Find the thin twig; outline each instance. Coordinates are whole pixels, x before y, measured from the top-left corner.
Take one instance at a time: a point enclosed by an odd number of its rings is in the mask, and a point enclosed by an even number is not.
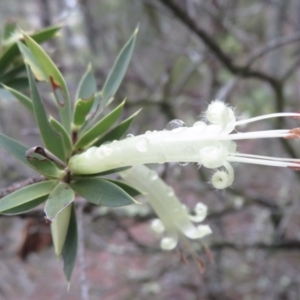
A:
[[[300,41],[300,32],[296,32],[295,34],[288,36],[284,36],[277,38],[274,39],[268,42],[263,46],[259,49],[255,50],[250,56],[248,60],[247,65],[249,68],[254,62],[254,61],[273,50],[286,45]]]
[[[10,186],[1,190],[0,193],[0,199],[26,186],[28,186],[38,182],[45,181],[46,179],[45,177],[40,175],[40,176],[30,178],[13,184]]]

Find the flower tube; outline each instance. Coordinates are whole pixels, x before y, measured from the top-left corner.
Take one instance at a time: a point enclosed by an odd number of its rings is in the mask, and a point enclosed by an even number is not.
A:
[[[300,128],[276,130],[270,130],[250,132],[238,132],[234,131],[237,126],[269,118],[282,117],[289,117],[300,118],[300,113],[282,113],[266,115],[245,120],[236,121],[233,109],[229,107],[221,101],[216,100],[209,105],[205,115],[207,123],[200,121],[196,122],[192,127],[171,127],[171,130],[155,131],[148,131],[144,134],[103,145],[99,147],[93,147],[82,153],[74,156],[70,159],[69,166],[72,173],[77,174],[92,174],[121,167],[155,163],[176,162],[195,162],[200,164],[207,168],[215,169],[222,168],[213,175],[212,184],[217,188],[225,188],[233,183],[234,173],[230,163],[235,162],[240,162],[263,165],[281,167],[289,167],[297,170],[300,166],[300,160],[296,159],[272,158],[238,153],[235,141],[249,139],[280,138],[300,138]]]
[[[180,240],[186,245],[189,239],[199,239],[211,233],[212,231],[208,225],[201,225],[195,226],[192,222],[201,222],[205,219],[207,212],[207,208],[203,203],[198,203],[195,208],[195,215],[189,215],[185,206],[182,205],[176,196],[172,188],[164,183],[164,181],[159,178],[156,172],[143,165],[139,165],[125,171],[120,172],[120,176],[128,183],[142,192],[147,199],[159,218],[154,220],[153,221],[151,226],[154,231],[161,234],[165,232],[165,236],[161,239],[161,248],[164,250],[171,250],[175,248]]]

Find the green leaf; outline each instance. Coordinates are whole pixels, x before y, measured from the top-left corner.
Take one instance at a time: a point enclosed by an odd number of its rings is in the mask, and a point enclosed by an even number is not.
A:
[[[0,77],[0,81],[5,84],[10,81],[17,77],[19,74],[25,71],[26,71],[25,65],[23,62],[22,64],[17,66],[13,68],[12,69],[1,76]]]
[[[41,151],[45,150],[41,147],[34,147],[30,149],[29,149],[26,154],[27,159],[39,173],[45,176],[50,179],[61,179],[66,175],[65,171],[58,168],[56,164],[44,155],[41,155]]]
[[[141,110],[142,109],[140,109],[131,116],[122,122],[117,126],[110,131],[94,143],[93,146],[98,146],[98,147],[104,143],[105,142],[110,141],[117,140],[121,139],[130,126],[134,119]]]
[[[40,67],[43,73],[46,80],[52,87],[54,94],[56,98],[58,108],[62,124],[69,134],[71,130],[71,109],[68,89],[65,81],[62,75],[59,70],[48,55],[39,44],[34,41],[30,36],[23,32],[23,35],[27,45]]]
[[[97,205],[101,205],[111,207],[116,207],[129,205],[137,202],[120,187],[113,183],[99,178],[85,178],[83,179],[79,179],[72,183],[71,182],[71,186],[73,190],[88,201]]]
[[[94,95],[98,92],[97,91],[96,80],[92,71],[91,65],[89,65],[85,73],[81,79],[77,90],[76,92],[75,101],[79,100],[80,99],[89,99]]]
[[[28,83],[28,79],[25,77],[18,77],[20,78],[15,78],[11,80],[7,81],[5,81],[5,84],[10,87],[14,89],[21,90],[27,89],[29,87]]]
[[[114,184],[118,186],[122,189],[128,194],[132,197],[138,196],[138,195],[142,194],[142,192],[131,186],[121,181],[108,179],[103,179],[102,177],[102,180],[105,180]]]
[[[7,22],[4,27],[3,34],[3,38],[6,40],[12,37],[11,36],[11,35],[16,32],[17,28],[16,22]]]
[[[51,125],[55,130],[56,132],[60,134],[62,138],[65,151],[66,158],[68,158],[71,156],[72,152],[72,148],[73,146],[70,137],[63,126],[55,119],[54,118],[50,116],[50,120],[49,121]]]
[[[23,163],[31,168],[32,168],[32,165],[27,161],[26,157],[26,153],[28,149],[23,145],[12,139],[4,135],[0,134],[0,147],[1,147],[11,155],[12,155]]]
[[[74,113],[73,121],[75,128],[76,131],[83,125],[86,119],[86,117],[90,111],[93,105],[95,97],[96,96],[92,95],[91,98],[86,99],[80,98],[76,103]]]
[[[30,202],[36,199],[49,194],[53,189],[57,183],[57,181],[51,180],[47,180],[49,181],[45,181],[33,184],[22,188],[0,199],[0,213],[13,209]]]
[[[46,201],[46,200],[48,197],[48,195],[46,195],[33,200],[17,207],[2,212],[1,214],[8,215],[16,215],[28,212],[29,211]]]
[[[61,211],[67,206],[71,204],[74,200],[75,196],[74,192],[69,186],[69,185],[63,182],[60,182],[52,191],[49,196],[46,202],[44,210],[46,215],[46,218],[52,222]]]
[[[72,204],[71,207],[71,214],[67,233],[64,245],[62,252],[62,256],[64,263],[64,273],[69,283],[71,278],[71,277],[74,267],[76,261],[78,244],[78,238],[77,225],[76,214],[74,204]]]
[[[132,35],[119,54],[104,84],[102,91],[102,100],[100,110],[104,108],[110,98],[114,96],[120,85],[123,79],[128,67],[130,61],[132,56],[133,49],[135,44],[136,36],[138,32],[138,27]]]
[[[20,103],[26,107],[30,112],[34,113],[33,106],[32,102],[30,98],[14,89],[9,87],[5,85],[2,85],[5,89],[11,93],[16,99],[20,101]]]
[[[57,133],[50,124],[48,120],[46,112],[38,91],[36,84],[31,71],[28,67],[28,76],[30,85],[31,93],[36,120],[44,143],[47,149],[62,160],[65,161],[65,154],[63,145],[63,141],[62,136]]]
[[[61,255],[65,242],[69,226],[72,208],[72,205],[68,205],[58,214],[51,224],[51,231],[55,252],[58,258]]]
[[[125,103],[125,99],[121,104],[103,118],[96,124],[90,129],[86,132],[83,135],[77,142],[74,147],[76,149],[80,149],[90,144],[91,143],[103,133],[107,131],[117,120],[121,114]]]
[[[46,81],[47,79],[44,74],[36,59],[35,58],[28,47],[26,47],[23,43],[19,42],[18,41],[18,45],[23,57],[25,63],[30,66],[33,73],[37,80],[42,81]]]
[[[18,47],[17,43],[15,43],[10,46],[0,58],[0,74],[4,73],[8,67],[20,53],[19,47]],[[56,35],[58,31],[61,27],[61,25],[54,25],[56,26],[46,28],[38,32],[31,35],[31,36],[36,42],[41,43],[50,39]]]

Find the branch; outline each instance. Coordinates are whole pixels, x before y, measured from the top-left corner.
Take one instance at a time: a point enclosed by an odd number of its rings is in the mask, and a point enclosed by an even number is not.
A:
[[[270,83],[273,87],[280,84],[277,79],[267,74],[260,71],[250,69],[247,65],[243,66],[239,66],[234,64],[230,56],[227,55],[208,33],[207,33],[192,19],[189,16],[181,7],[172,0],[159,0],[163,5],[170,9],[179,20],[185,25],[202,40],[205,45],[212,51],[219,60],[232,74],[237,75],[241,77],[256,78]]]
[[[1,190],[0,193],[0,199],[8,195],[9,194],[14,192],[26,186],[43,181],[44,181],[47,179],[43,176],[39,175],[39,176],[27,179],[20,182],[15,183],[8,187]]]
[[[251,54],[247,64],[249,68],[254,62],[256,60],[269,52],[285,45],[300,41],[300,32],[296,32],[295,34],[288,36],[284,36],[277,38],[274,39],[266,43],[267,44],[261,47],[261,48],[256,50]]]

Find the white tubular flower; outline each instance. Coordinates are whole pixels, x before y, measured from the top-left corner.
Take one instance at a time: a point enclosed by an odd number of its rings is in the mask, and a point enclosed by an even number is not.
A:
[[[83,153],[74,156],[70,159],[69,166],[72,173],[79,174],[91,174],[122,167],[153,163],[180,162],[184,165],[190,162],[197,162],[205,167],[214,169],[219,168],[212,177],[211,181],[214,187],[218,189],[226,188],[232,184],[234,177],[234,171],[230,164],[233,162],[240,162],[280,167],[288,167],[296,169],[300,168],[300,159],[286,159],[238,153],[235,141],[246,139],[277,138],[300,138],[300,128],[277,130],[270,130],[254,132],[234,132],[235,128],[241,125],[269,118],[282,117],[289,117],[300,118],[300,113],[281,113],[265,115],[245,120],[236,121],[233,110],[222,102],[217,100],[210,104],[205,114],[208,124],[201,121],[196,122],[192,127],[186,127],[182,121],[178,120],[171,121],[163,131],[149,131],[142,135],[135,136],[119,141],[114,141],[109,144],[102,145],[98,148],[94,146]]]
[[[162,238],[161,243],[161,248],[164,250],[171,250],[175,248],[179,240],[181,240],[186,244],[188,240],[186,239],[199,239],[211,233],[212,231],[208,225],[200,225],[196,226],[191,222],[200,222],[204,220],[207,213],[207,209],[205,205],[201,203],[198,203],[195,208],[195,215],[189,215],[185,207],[180,202],[174,193],[173,189],[164,183],[164,181],[159,178],[156,172],[143,165],[139,165],[125,171],[120,172],[120,176],[131,185],[141,191],[142,191],[159,218],[152,221],[151,227],[156,233],[161,234],[165,233],[165,237]]]

